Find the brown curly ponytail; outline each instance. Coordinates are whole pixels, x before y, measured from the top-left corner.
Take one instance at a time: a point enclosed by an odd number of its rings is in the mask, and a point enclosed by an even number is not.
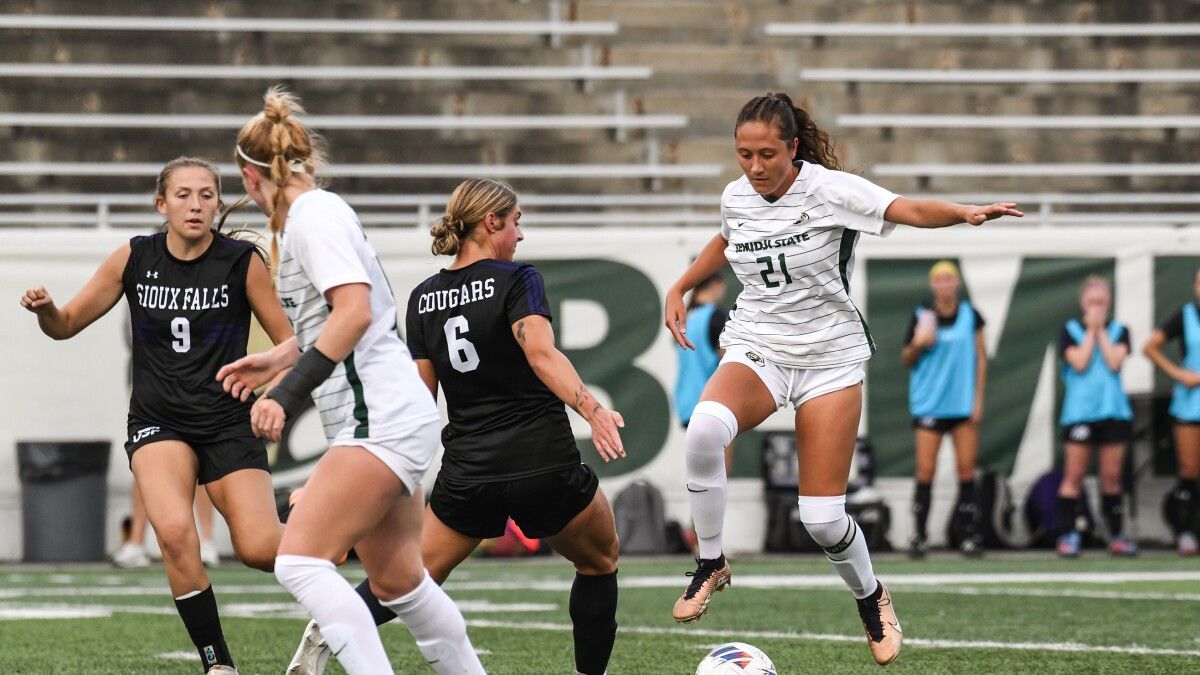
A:
[[[313,173],[324,160],[321,138],[306,127],[292,115],[305,113],[298,97],[278,85],[269,88],[264,96],[264,109],[244,125],[238,135],[235,158],[240,168],[249,165],[270,178],[276,189],[267,225],[272,232],[271,257],[273,273],[278,263],[278,233],[282,230],[285,207],[285,188],[294,173]]]
[[[779,129],[779,138],[786,143],[798,138],[794,159],[820,165],[828,169],[841,170],[842,166],[835,152],[833,140],[826,132],[819,128],[806,110],[796,106],[788,95],[783,93],[771,93],[751,99],[742,107],[735,124],[735,131],[745,123],[753,121],[765,122]]]
[[[433,240],[431,248],[434,255],[457,255],[462,245],[488,213],[493,213],[502,220],[518,205],[515,192],[506,184],[488,179],[468,179],[457,186],[449,198],[445,212],[430,231]]]

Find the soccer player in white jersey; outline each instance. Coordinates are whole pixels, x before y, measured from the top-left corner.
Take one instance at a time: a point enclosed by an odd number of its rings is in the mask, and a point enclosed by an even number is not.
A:
[[[1022,216],[1011,202],[980,206],[902,198],[858,176],[842,172],[828,135],[783,93],[756,97],[743,106],[735,125],[736,153],[744,176],[730,183],[722,193],[722,228],[666,294],[665,322],[678,344],[690,349],[683,294],[729,263],[744,286],[720,339],[726,355],[706,386],[687,428],[685,446],[687,487],[699,546],[698,566],[672,611],[677,622],[691,622],[703,616],[714,592],[731,583],[731,570],[722,552],[722,532],[727,496],[723,450],[741,430],[753,429],[783,405],[794,406],[799,472],[799,515],[810,535],[823,549],[856,598],[874,660],[884,666],[899,655],[902,633],[887,589],[875,578],[865,540],[845,509],[845,493],[861,408],[864,363],[875,350],[867,325],[848,294],[855,244],[860,233],[886,237],[897,223],[926,228],[947,227],[964,221],[973,225],[1005,215]]]
[[[235,395],[291,369],[251,410],[255,431],[277,441],[286,419],[296,415],[310,395],[315,401],[330,448],[315,467],[302,498],[294,506],[275,561],[275,576],[321,626],[332,651],[350,675],[393,673],[369,610],[333,564],[353,546],[372,581],[372,591],[406,623],[424,657],[440,673],[480,673],[484,672],[468,639],[464,619],[452,601],[424,571],[420,547],[423,508],[420,481],[437,451],[441,424],[436,407],[397,331],[397,308],[386,277],[354,211],[339,197],[316,186],[312,173],[321,160],[312,135],[292,113],[303,112],[294,96],[274,87],[266,93],[264,110],[249,121],[238,134],[236,155],[247,194],[269,217],[270,229],[283,239],[272,238],[272,259],[278,261],[277,292],[296,333],[296,340],[255,358],[239,360],[219,373]]]

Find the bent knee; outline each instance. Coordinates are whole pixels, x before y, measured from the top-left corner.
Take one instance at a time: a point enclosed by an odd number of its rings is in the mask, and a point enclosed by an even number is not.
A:
[[[424,580],[425,574],[424,567],[416,570],[389,574],[383,579],[370,578],[370,588],[373,595],[385,602],[395,600],[412,592]]]
[[[192,521],[179,520],[168,522],[161,522],[154,528],[155,536],[164,557],[172,560],[189,555],[194,551],[198,553],[199,549],[199,538]]]
[[[267,572],[272,572],[274,568],[276,553],[276,549],[265,546],[240,547],[235,545],[234,551],[235,555],[240,562],[248,567]]]

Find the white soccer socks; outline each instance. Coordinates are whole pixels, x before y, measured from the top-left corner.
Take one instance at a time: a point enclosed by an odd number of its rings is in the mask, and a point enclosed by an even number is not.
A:
[[[465,622],[458,608],[439,586],[426,574],[421,583],[412,591],[391,601],[381,602],[383,606],[390,608],[405,623],[426,660],[437,672],[446,675],[481,675],[485,672],[467,635]],[[365,607],[360,599],[354,596],[360,607]]]
[[[278,555],[275,561],[275,576],[317,623],[331,650],[349,675],[377,675],[394,673],[370,613],[351,585],[337,573],[334,564],[327,560],[297,555]]]
[[[685,436],[685,459],[687,486],[692,518],[698,539],[700,559],[717,559],[722,554],[722,533],[727,501],[727,479],[724,460],[724,449],[736,436],[738,429],[736,417],[728,408],[714,401],[702,401],[694,408]]]
[[[839,574],[857,599],[866,598],[876,590],[878,583],[874,574],[865,539],[857,524],[845,511],[845,495],[833,497],[798,497],[798,509],[800,518],[806,529],[815,542],[821,546]]]

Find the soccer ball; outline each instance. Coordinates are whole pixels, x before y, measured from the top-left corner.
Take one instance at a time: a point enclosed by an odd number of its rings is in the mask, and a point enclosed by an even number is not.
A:
[[[733,642],[720,645],[711,650],[699,664],[695,675],[776,675],[776,669],[770,658],[760,650],[748,644],[737,642]]]

